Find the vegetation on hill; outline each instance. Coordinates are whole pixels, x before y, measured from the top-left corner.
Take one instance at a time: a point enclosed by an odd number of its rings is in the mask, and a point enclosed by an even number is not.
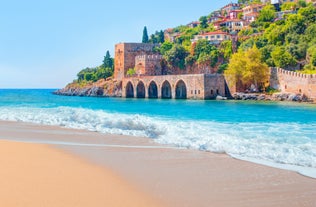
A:
[[[195,35],[213,31],[215,30],[213,23],[208,23],[207,19],[215,15],[216,11],[206,16],[202,16],[199,20],[199,25],[195,27],[191,27],[188,25],[182,25],[172,29],[171,33],[175,38],[174,42],[165,41],[156,50],[162,54],[166,63],[171,69],[175,68],[185,69],[194,65],[201,68],[206,67],[215,68],[218,73],[222,73],[226,70],[225,74],[233,75],[235,81],[245,86],[254,85],[258,88],[264,89],[268,67],[279,67],[291,70],[299,70],[304,73],[316,73],[316,10],[312,3],[308,4],[303,0],[301,0],[296,3],[291,2],[282,4],[281,12],[277,12],[273,5],[268,4],[261,10],[257,19],[238,33],[238,41],[234,42],[230,40],[221,42],[218,46],[209,45],[207,40],[200,40],[192,44],[191,41]],[[237,2],[246,5],[260,3],[260,0],[240,0]],[[255,59],[250,58],[248,53],[255,54]],[[227,28],[221,28],[222,31],[227,31]],[[253,61],[258,64],[254,66]],[[253,76],[258,76],[258,79]]]
[[[251,24],[251,27],[239,33],[240,40],[241,38],[239,49],[245,51],[254,45],[258,48],[262,55],[262,61],[266,63],[268,66],[275,67],[273,66],[280,67],[287,69],[294,69],[298,70],[302,69],[302,72],[311,72],[316,73],[315,57],[316,39],[316,8],[311,4],[308,5],[300,1],[297,3],[286,3],[281,6],[288,9],[288,5],[296,9],[283,17],[275,19],[275,11],[273,6],[269,5],[262,10],[257,20]],[[252,35],[257,33],[261,35]]]
[[[114,71],[114,60],[115,59],[111,58],[109,51],[107,51],[105,56],[104,57],[103,64],[99,66],[95,67],[92,68],[88,67],[80,71],[77,75],[77,80],[74,81],[78,83],[80,84],[83,84],[91,82],[95,82],[99,80],[100,79],[105,79],[112,76]]]
[[[209,18],[218,16],[221,11],[215,11],[206,16],[200,17],[198,22],[191,22],[196,26],[186,25],[182,25],[168,30],[169,36],[173,38],[171,43],[169,39],[165,39],[165,33],[161,30],[154,33],[149,36],[146,25],[143,30],[142,43],[158,43],[160,45],[154,49],[163,56],[162,64],[166,66],[171,70],[185,70],[189,68],[196,67],[202,69],[209,68],[213,72],[224,73],[241,86],[248,87],[253,84],[257,89],[264,89],[267,78],[268,67],[280,67],[285,69],[298,70],[304,73],[316,73],[316,9],[312,4],[308,4],[303,0],[301,0],[296,3],[291,2],[282,4],[281,8],[281,12],[277,12],[273,5],[268,4],[261,10],[257,19],[238,33],[238,41],[228,40],[223,41],[218,45],[212,45],[206,40],[201,39],[192,44],[192,40],[195,35],[216,31],[214,25],[208,22]],[[92,68],[86,68],[79,72],[77,83],[94,82],[100,79],[112,76],[114,68],[113,61],[108,51],[107,52],[102,65]],[[251,4],[260,3],[260,0],[237,0],[244,6]],[[219,29],[223,31],[228,31],[228,28],[223,27]],[[130,70],[127,74],[132,74],[136,71]],[[239,14],[238,16],[239,20],[243,16]]]

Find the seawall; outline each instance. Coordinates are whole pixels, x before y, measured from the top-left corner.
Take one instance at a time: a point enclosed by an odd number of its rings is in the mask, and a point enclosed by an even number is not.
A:
[[[273,88],[280,91],[282,93],[289,93],[302,94],[315,101],[316,99],[316,74],[310,75],[312,74],[304,74],[296,72],[284,70],[284,69],[273,67],[275,68],[271,68],[270,85]]]

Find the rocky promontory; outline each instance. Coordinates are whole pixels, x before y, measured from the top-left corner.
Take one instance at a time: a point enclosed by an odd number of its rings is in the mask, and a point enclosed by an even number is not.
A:
[[[53,93],[57,95],[72,96],[82,96],[103,97],[121,97],[122,95],[122,82],[120,81],[115,80],[111,78],[107,78],[109,79],[101,79],[96,82],[92,83],[82,83],[74,82],[69,84],[64,88],[58,90],[54,92]]]

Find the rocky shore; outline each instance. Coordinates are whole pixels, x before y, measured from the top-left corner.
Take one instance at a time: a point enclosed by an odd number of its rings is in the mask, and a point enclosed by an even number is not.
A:
[[[112,79],[102,79],[94,83],[89,83],[82,85],[79,84],[75,82],[73,83],[68,84],[66,87],[53,92],[55,95],[74,96],[81,96],[102,97],[121,97],[122,95],[122,86],[121,81],[117,81]]]
[[[233,99],[238,100],[245,100],[264,101],[285,101],[304,102],[311,102],[311,100],[306,96],[302,94],[290,93],[275,93],[271,95],[267,94],[255,93],[236,93],[232,95]]]

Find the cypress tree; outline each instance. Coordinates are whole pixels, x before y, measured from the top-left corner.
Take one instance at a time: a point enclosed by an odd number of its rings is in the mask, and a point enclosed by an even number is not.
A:
[[[158,35],[159,43],[164,43],[165,39],[164,38],[164,32],[161,30]]]
[[[113,68],[113,57],[112,59],[108,50],[106,53],[106,56],[104,56],[103,64],[105,68]]]
[[[142,44],[143,43],[148,43],[149,41],[147,29],[146,25],[143,30]]]

